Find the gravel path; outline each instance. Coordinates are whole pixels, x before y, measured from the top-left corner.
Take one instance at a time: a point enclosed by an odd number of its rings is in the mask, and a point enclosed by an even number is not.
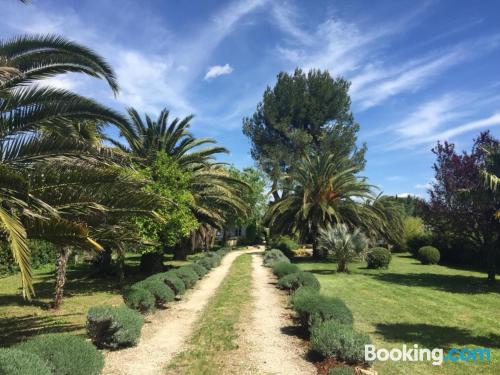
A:
[[[170,304],[168,308],[157,312],[147,318],[147,323],[143,328],[140,343],[135,347],[106,353],[105,367],[103,371],[103,375],[160,375],[166,363],[178,353],[182,351],[191,334],[194,324],[198,318],[200,313],[215,292],[226,275],[234,259],[243,253],[255,251],[255,249],[232,251],[224,257],[220,266],[215,268],[200,281],[194,289],[188,291],[179,302]]]
[[[306,349],[300,339],[282,332],[282,328],[292,326],[289,310],[286,309],[286,296],[274,286],[275,279],[270,269],[262,266],[262,256],[258,254],[253,254],[253,308],[249,310],[248,322],[244,325],[244,334],[241,338],[241,344],[249,362],[258,369],[258,373],[269,374],[305,375],[310,374],[317,374],[314,365],[305,359]],[[242,369],[249,366],[240,365]]]

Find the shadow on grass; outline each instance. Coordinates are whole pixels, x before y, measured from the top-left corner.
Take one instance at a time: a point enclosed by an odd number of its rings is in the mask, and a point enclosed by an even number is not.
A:
[[[454,293],[472,294],[491,293],[491,292],[500,293],[500,285],[490,286],[487,285],[484,278],[472,276],[452,275],[448,275],[428,273],[410,273],[406,274],[386,273],[381,273],[377,274],[365,274],[383,282],[399,284],[408,286],[427,287],[443,291]]]
[[[35,335],[50,333],[63,333],[70,332],[81,329],[81,325],[72,324],[64,322],[64,318],[77,314],[66,314],[68,315],[46,316],[31,316],[33,315],[18,316],[10,318],[0,318],[0,342],[2,347],[15,344]]]
[[[384,337],[387,341],[402,342],[409,344],[417,344],[429,348],[435,348],[433,347],[448,349],[454,345],[463,346],[472,345],[489,348],[500,348],[500,336],[493,334],[486,336],[477,336],[472,334],[469,330],[456,327],[441,326],[426,324],[418,324],[397,323],[393,324],[376,324],[376,332]]]

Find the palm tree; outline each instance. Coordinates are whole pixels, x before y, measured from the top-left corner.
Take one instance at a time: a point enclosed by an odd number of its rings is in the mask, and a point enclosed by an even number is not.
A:
[[[285,178],[282,198],[271,205],[265,218],[272,232],[285,234],[298,232],[302,241],[312,240],[314,257],[319,257],[318,236],[319,230],[329,224],[344,223],[351,227],[361,226],[367,233],[383,234],[387,226],[388,212],[382,208],[380,202],[373,193],[373,186],[367,183],[366,179],[355,176],[357,169],[353,168],[348,158],[332,154],[323,154],[304,158]]]
[[[195,138],[189,130],[192,115],[181,120],[177,118],[169,123],[169,111],[164,108],[156,120],[146,115],[143,120],[136,110],[131,108],[129,112],[131,125],[129,130],[121,131],[127,142],[127,146],[112,139],[108,140],[123,151],[129,153],[138,160],[139,164],[147,166],[153,163],[159,152],[163,152],[175,161],[183,171],[190,175],[188,188],[193,197],[193,203],[190,208],[194,216],[199,221],[199,227],[191,233],[189,237],[181,240],[178,245],[175,254],[176,259],[185,259],[189,250],[192,250],[196,243],[195,238],[206,238],[206,233],[213,232],[214,229],[221,229],[230,215],[243,215],[249,212],[248,206],[240,197],[240,190],[250,188],[247,184],[231,176],[224,166],[214,161],[216,154],[228,152],[224,147],[217,146],[215,140],[208,138]]]
[[[361,222],[365,210],[361,203],[365,200],[373,198],[372,187],[364,179],[356,177],[348,159],[331,154],[307,157],[289,174],[285,178],[283,197],[270,206],[265,218],[273,233],[290,233],[299,232],[302,241],[312,239],[314,256],[320,256],[318,245],[318,230],[328,223],[336,223],[345,222],[355,226]]]
[[[208,138],[196,138],[189,132],[190,122],[194,116],[192,115],[188,116],[183,119],[175,118],[169,125],[169,112],[166,108],[161,111],[156,121],[146,114],[144,121],[135,109],[131,108],[128,110],[130,118],[130,125],[127,129],[122,129],[122,134],[127,142],[127,146],[113,139],[107,139],[113,144],[123,151],[130,153],[141,159],[143,163],[147,165],[154,161],[158,152],[164,152],[173,159],[184,169],[189,169],[199,164],[206,164],[212,161],[215,155],[219,153],[228,153],[224,147],[216,146],[207,146],[205,145],[216,144],[215,140]],[[201,149],[200,146],[206,146]]]
[[[329,225],[325,228],[319,229],[319,248],[334,257],[338,263],[337,272],[348,272],[348,263],[352,261],[355,258],[363,255],[367,248],[367,240],[366,238],[359,228],[355,228],[351,231],[346,224],[338,224],[333,227]]]
[[[91,50],[57,36],[23,36],[0,43],[0,226],[2,234],[9,243],[15,260],[19,265],[22,277],[23,294],[27,299],[33,294],[30,253],[27,243],[27,233],[22,221],[38,219],[50,220],[58,217],[57,211],[31,193],[27,170],[36,170],[39,163],[70,158],[88,158],[103,157],[108,152],[101,149],[95,149],[77,140],[63,137],[45,137],[40,135],[40,130],[67,126],[68,121],[100,121],[113,123],[123,129],[129,129],[127,119],[90,99],[80,96],[69,91],[34,85],[37,80],[68,72],[78,72],[106,80],[114,92],[118,91],[115,75],[105,61]]]
[[[137,244],[142,242],[138,229],[133,224],[133,218],[140,216],[155,216],[154,211],[162,205],[161,199],[155,194],[146,192],[144,188],[148,182],[123,168],[98,162],[92,164],[87,161],[78,162],[74,160],[67,162],[49,163],[31,172],[30,181],[35,187],[33,193],[57,211],[59,218],[48,221],[39,220],[26,223],[30,238],[42,238],[55,244],[60,251],[56,266],[56,283],[53,307],[58,308],[62,301],[64,285],[66,281],[66,265],[70,253],[76,249],[86,249],[93,247],[102,250],[107,249],[121,251],[124,244]],[[75,229],[72,237],[68,235],[67,227]]]

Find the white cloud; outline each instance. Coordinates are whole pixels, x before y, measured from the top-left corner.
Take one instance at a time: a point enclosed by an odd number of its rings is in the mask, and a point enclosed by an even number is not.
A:
[[[233,72],[233,68],[228,64],[222,65],[224,66],[219,65],[211,66],[207,71],[204,78],[205,80],[209,80],[216,77],[223,75],[227,75]]]

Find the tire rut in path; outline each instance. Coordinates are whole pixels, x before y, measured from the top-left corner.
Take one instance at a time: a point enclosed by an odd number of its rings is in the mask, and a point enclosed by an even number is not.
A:
[[[161,374],[167,362],[183,349],[192,332],[194,324],[208,301],[213,295],[227,274],[232,263],[240,255],[247,252],[255,251],[255,249],[231,251],[224,257],[220,266],[213,269],[191,290],[184,295],[181,301],[171,304],[167,309],[158,311],[154,314],[146,317],[147,324],[143,327],[141,338],[138,345],[134,347],[117,351],[110,351],[105,354],[105,367],[102,375],[156,375]]]
[[[248,321],[243,329],[245,333],[241,340],[241,345],[245,347],[244,351],[248,357],[247,359],[263,374],[276,374],[299,375],[316,374],[315,366],[305,359],[307,350],[299,338],[283,333],[282,328],[294,325],[286,308],[286,297],[276,287],[274,283],[275,279],[270,269],[263,266],[261,254],[253,254],[253,287],[252,291],[253,305],[249,312]]]

